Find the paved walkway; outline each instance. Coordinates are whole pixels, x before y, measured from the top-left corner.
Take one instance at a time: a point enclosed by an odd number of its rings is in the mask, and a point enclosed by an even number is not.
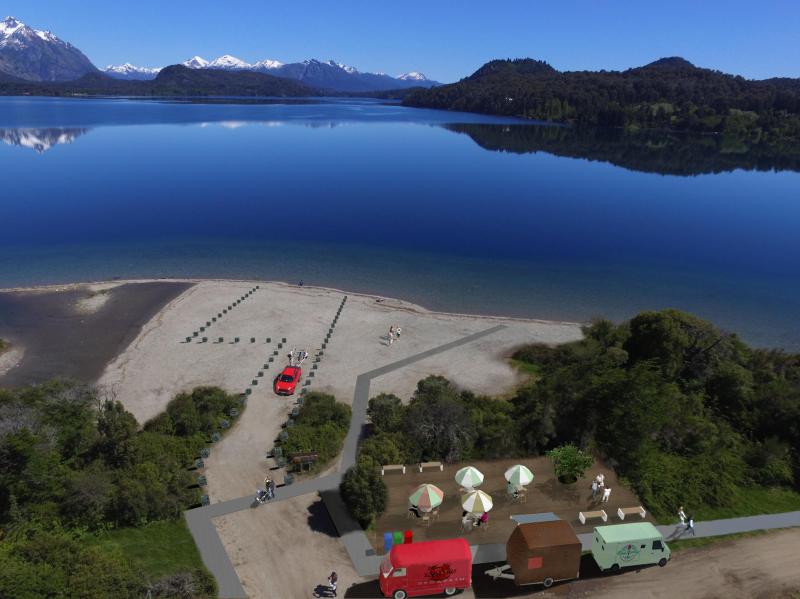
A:
[[[262,506],[254,507],[253,496],[243,497],[187,511],[185,517],[205,565],[216,579],[220,598],[245,599],[246,594],[212,522],[214,518],[246,509],[268,509],[268,504],[314,492],[319,492],[358,574],[365,577],[377,574],[382,556],[376,555],[364,531],[351,515],[341,498],[338,490],[343,474],[338,472],[325,476],[278,488],[274,500]],[[503,329],[506,325],[499,325],[359,375],[356,382],[350,427],[344,442],[342,456],[342,472],[355,464],[358,444],[363,433],[371,381],[385,374],[492,334]],[[762,530],[800,526],[800,512],[782,513],[695,523],[695,536],[699,538]],[[505,544],[472,545],[473,560],[477,564],[504,561],[506,557]],[[658,526],[667,541],[693,537],[678,526]],[[584,551],[591,548],[591,533],[579,534]]]
[[[246,509],[266,509],[270,503],[314,492],[319,492],[359,575],[370,576],[376,573],[381,557],[375,554],[364,531],[352,517],[339,494],[338,488],[343,475],[341,471],[329,475],[276,489],[275,498],[263,506],[254,507],[254,496],[247,496],[187,511],[185,517],[204,563],[217,581],[220,598],[246,598],[245,592],[212,522],[214,518]],[[506,325],[498,325],[373,370],[358,376],[355,389],[350,427],[344,442],[342,456],[342,472],[355,465],[358,443],[363,433],[371,380],[393,371],[476,340],[504,329]]]

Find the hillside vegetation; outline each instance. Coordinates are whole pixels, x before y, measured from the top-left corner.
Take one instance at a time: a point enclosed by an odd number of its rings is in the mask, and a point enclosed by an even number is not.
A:
[[[695,66],[680,58],[665,58],[645,66],[624,71],[586,71],[560,72],[544,62],[530,59],[496,60],[487,63],[470,76],[455,83],[409,93],[403,100],[405,105],[512,116],[586,126],[625,127],[631,129],[663,129],[724,134],[757,142],[770,143],[788,139],[800,140],[800,81],[791,79],[774,79],[754,81]]]
[[[215,597],[215,583],[203,567],[182,519],[183,510],[199,504],[201,492],[193,468],[202,448],[239,406],[238,399],[210,386],[176,396],[164,413],[140,430],[135,418],[118,402],[101,398],[93,388],[65,382],[56,382],[0,393],[0,596],[20,599],[46,597],[142,597],[149,591],[151,597]],[[155,559],[159,554],[170,559]]]

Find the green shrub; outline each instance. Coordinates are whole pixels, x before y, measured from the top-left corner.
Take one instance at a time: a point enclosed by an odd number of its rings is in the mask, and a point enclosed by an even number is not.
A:
[[[386,507],[388,492],[379,471],[373,468],[357,465],[346,472],[340,485],[340,492],[343,500],[352,514],[362,527],[366,528],[370,525],[376,515],[382,513]]]
[[[569,444],[553,449],[547,452],[547,457],[553,462],[555,474],[565,482],[574,482],[579,478],[583,478],[587,469],[592,465],[593,461],[592,457],[571,444]]]

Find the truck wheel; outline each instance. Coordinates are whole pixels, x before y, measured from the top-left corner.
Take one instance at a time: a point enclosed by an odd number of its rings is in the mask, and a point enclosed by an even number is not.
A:
[[[551,577],[548,577],[543,580],[543,585],[546,589],[547,588],[551,587],[554,581]]]
[[[663,567],[667,565],[667,561],[669,561],[665,558],[661,558],[658,562],[659,567]]]
[[[456,588],[445,588],[445,590],[444,592],[446,596],[452,596],[456,594],[457,590]]]
[[[406,591],[402,590],[396,590],[393,595],[393,599],[406,599],[407,595]]]
[[[616,564],[616,563],[611,566],[610,570],[612,573],[616,573],[618,572],[620,568],[619,564]]]

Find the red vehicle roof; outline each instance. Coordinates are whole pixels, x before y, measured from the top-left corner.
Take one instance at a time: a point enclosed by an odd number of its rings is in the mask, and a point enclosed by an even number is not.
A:
[[[297,376],[300,371],[300,367],[294,366],[288,366],[283,369],[282,374],[286,374],[290,375],[294,377]]]
[[[419,564],[430,564],[443,561],[468,560],[472,558],[468,542],[462,538],[457,539],[441,540],[398,545],[392,547],[389,557],[394,568],[403,568]]]

